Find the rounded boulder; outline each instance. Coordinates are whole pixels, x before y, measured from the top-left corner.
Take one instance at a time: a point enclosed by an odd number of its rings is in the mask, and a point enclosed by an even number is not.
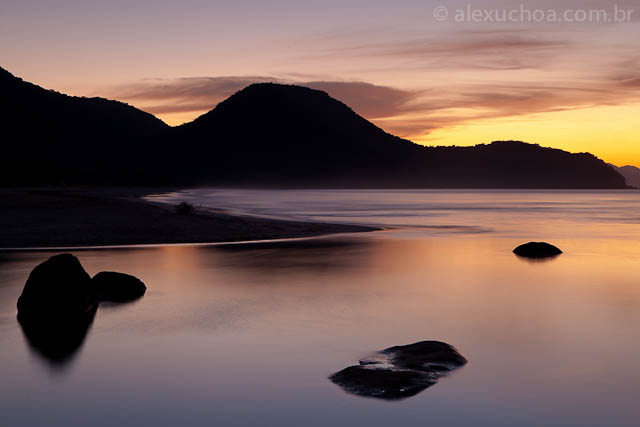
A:
[[[93,288],[101,301],[124,302],[135,300],[143,296],[146,290],[145,284],[140,280],[134,276],[122,273],[107,271],[96,274],[91,280]]]
[[[98,304],[97,296],[91,284],[91,278],[82,266],[77,258],[70,254],[61,254],[52,257],[35,267],[30,274],[17,303],[19,322],[56,322],[83,320],[92,316]]]

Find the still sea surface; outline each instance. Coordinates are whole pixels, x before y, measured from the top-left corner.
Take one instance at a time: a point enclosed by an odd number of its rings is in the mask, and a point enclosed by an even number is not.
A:
[[[284,242],[221,246],[175,245],[74,251],[90,274],[109,269],[137,275],[148,285],[145,297],[131,304],[101,306],[83,342],[67,361],[50,360],[28,343],[16,319],[16,301],[31,269],[55,252],[0,252],[0,426],[595,426],[639,426],[640,418],[640,197],[639,191],[362,191],[358,190],[290,191],[196,189],[150,197],[172,203],[188,201],[196,205],[240,214],[383,226],[385,231]],[[424,340],[440,340],[455,346],[470,363],[416,396],[397,402],[350,395],[329,381],[327,377],[379,349]],[[550,241],[566,252],[547,262],[527,262],[511,254],[515,245],[532,240]]]

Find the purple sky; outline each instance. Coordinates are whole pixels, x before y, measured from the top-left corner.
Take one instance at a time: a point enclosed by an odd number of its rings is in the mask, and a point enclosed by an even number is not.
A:
[[[302,84],[327,91],[385,129],[423,144],[474,144],[496,139],[521,139],[576,151],[590,151],[611,162],[640,164],[640,0],[596,1],[411,1],[226,1],[57,1],[3,0],[0,6],[0,65],[18,76],[43,86],[76,95],[98,95],[119,99],[155,114],[171,124],[183,123],[214,107],[220,100],[253,81],[275,81]],[[545,22],[494,22],[510,11],[519,19],[521,10],[545,12]],[[624,22],[595,22],[594,18],[568,23],[565,17],[578,21],[595,10],[605,10],[610,21],[629,13]],[[460,22],[459,12],[468,12],[468,6],[483,16],[473,22]],[[440,7],[447,7],[447,19],[439,22],[433,13]],[[563,22],[548,22],[549,10],[555,11]],[[620,14],[613,15],[616,3]]]

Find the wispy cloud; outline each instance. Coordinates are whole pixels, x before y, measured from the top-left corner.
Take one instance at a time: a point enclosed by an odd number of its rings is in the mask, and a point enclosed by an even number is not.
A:
[[[352,44],[347,40],[338,40],[335,47],[322,47],[308,53],[299,59],[315,61],[319,58],[336,60],[341,57],[350,59],[359,58],[377,59],[381,64],[388,60],[407,62],[412,66],[427,69],[459,69],[512,70],[543,67],[547,60],[554,57],[564,50],[574,47],[574,42],[568,39],[554,37],[554,34],[542,34],[521,28],[519,29],[465,30],[434,35]]]
[[[117,87],[111,90],[111,96],[134,103],[139,103],[143,105],[145,110],[153,114],[167,114],[183,112],[200,112],[208,110],[233,93],[253,83],[260,82],[273,81],[271,77],[251,76],[249,77],[188,77],[173,79],[149,79],[139,82]]]
[[[350,46],[337,36],[338,48],[309,49],[316,61],[324,57],[343,58],[372,57],[385,67],[392,67],[396,60],[404,61],[403,70],[414,67],[414,71],[425,75],[409,88],[375,84],[364,80],[342,81],[301,73],[281,73],[277,75],[202,77],[189,77],[173,79],[152,79],[114,88],[109,96],[132,103],[154,114],[204,113],[235,92],[253,83],[272,82],[301,85],[324,91],[390,132],[409,138],[424,137],[434,130],[481,120],[569,110],[604,105],[616,105],[640,101],[640,75],[637,71],[640,58],[634,50],[614,45],[599,56],[587,51],[580,41],[555,32],[535,32],[529,29],[492,29],[485,30],[461,31],[436,38],[408,38],[386,42],[361,43]]]
[[[573,82],[500,84],[496,83],[459,85],[448,89],[418,90],[407,90],[361,82],[309,81],[294,81],[269,77],[203,77],[146,81],[117,88],[112,94],[117,98],[130,102],[154,114],[171,114],[187,112],[204,113],[235,92],[253,83],[270,82],[293,83],[324,91],[353,108],[357,113],[379,124],[389,131],[404,137],[423,136],[436,129],[481,119],[508,117],[537,113],[559,111],[602,105],[611,105],[640,101],[640,77],[615,76],[610,79],[596,82],[590,81],[579,84]]]
[[[253,83],[274,82],[289,84],[296,84],[327,92],[333,97],[348,105],[361,115],[371,119],[396,115],[407,111],[409,102],[419,95],[420,91],[410,91],[363,82],[313,81],[303,81],[274,77],[255,76],[251,77],[192,77],[173,79],[153,79],[114,88],[109,95],[142,106],[145,110],[154,114],[167,114],[187,112],[203,112],[214,108],[218,103],[239,90]]]
[[[343,102],[365,117],[371,119],[382,118],[397,115],[416,108],[410,103],[419,97],[422,91],[412,91],[404,90],[387,86],[381,86],[363,82],[347,82],[316,81],[307,83],[301,82],[302,85],[327,92],[331,96]]]

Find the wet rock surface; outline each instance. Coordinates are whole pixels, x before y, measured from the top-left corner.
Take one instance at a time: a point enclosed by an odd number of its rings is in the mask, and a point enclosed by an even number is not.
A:
[[[408,370],[402,371],[387,369],[374,368],[369,365],[354,365],[346,368],[334,374],[330,377],[331,381],[343,388],[346,392],[362,396],[393,400],[414,396],[436,383],[436,380],[431,379],[422,372]]]
[[[392,364],[399,368],[430,372],[435,371],[449,371],[457,368],[467,363],[466,359],[461,355],[451,345],[437,341],[424,341],[408,345],[391,347],[379,352],[388,356]]]
[[[440,378],[452,371],[465,365],[467,361],[456,349],[448,344],[437,341],[424,341],[404,346],[395,346],[379,351],[369,358],[361,360],[359,365],[350,366],[330,376],[329,379],[348,393],[366,397],[370,397],[388,400],[397,400],[413,396],[436,384]]]

